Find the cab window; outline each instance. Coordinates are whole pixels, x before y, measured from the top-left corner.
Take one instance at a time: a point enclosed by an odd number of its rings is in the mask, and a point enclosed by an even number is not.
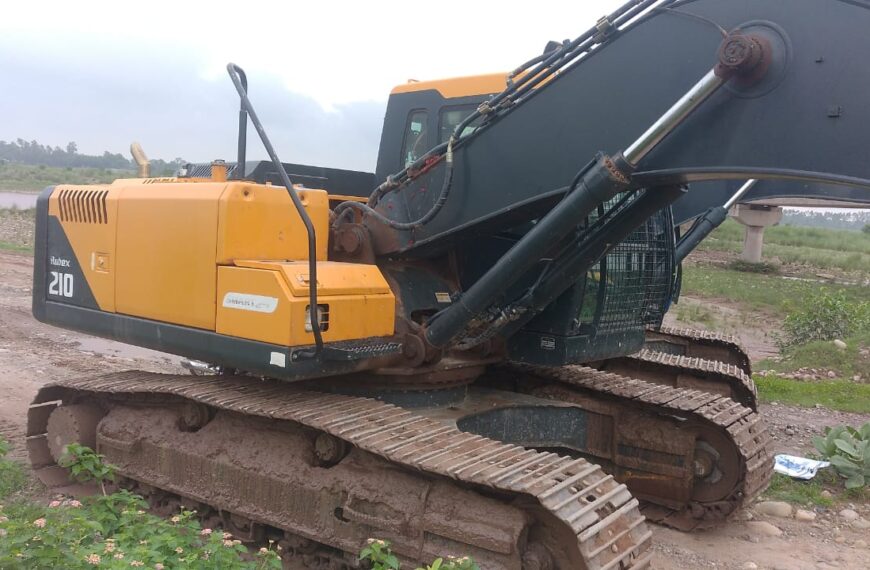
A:
[[[453,133],[456,127],[467,117],[476,110],[477,105],[464,105],[462,106],[446,107],[441,110],[439,121],[439,143],[446,142]],[[459,136],[465,136],[474,131],[475,126],[467,126]]]
[[[404,167],[407,167],[413,163],[429,150],[427,128],[428,115],[426,111],[419,110],[410,112],[407,123],[404,136],[404,141],[402,149],[402,162]]]

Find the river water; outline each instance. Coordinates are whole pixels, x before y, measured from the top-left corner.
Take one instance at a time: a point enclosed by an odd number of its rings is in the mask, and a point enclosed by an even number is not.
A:
[[[34,208],[38,197],[37,193],[29,194],[31,193],[0,192],[0,209],[5,208],[12,208],[25,209]]]

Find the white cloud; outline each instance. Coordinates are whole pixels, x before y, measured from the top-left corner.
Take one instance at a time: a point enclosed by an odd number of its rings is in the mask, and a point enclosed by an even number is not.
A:
[[[316,99],[326,110],[353,101],[383,101],[392,87],[411,78],[426,79],[508,70],[540,52],[548,40],[574,37],[593,25],[598,18],[623,3],[619,0],[607,0],[592,2],[480,3],[452,0],[433,2],[381,1],[370,2],[348,1],[290,2],[251,0],[244,2],[185,2],[162,0],[143,2],[103,1],[76,2],[54,0],[46,2],[15,2],[5,6],[0,33],[33,57],[51,58],[55,63],[73,66],[123,65],[124,58],[172,58],[175,52],[197,62],[199,76],[213,80],[225,78],[224,65],[231,60],[247,69],[252,79],[268,74],[280,77],[289,90]]]

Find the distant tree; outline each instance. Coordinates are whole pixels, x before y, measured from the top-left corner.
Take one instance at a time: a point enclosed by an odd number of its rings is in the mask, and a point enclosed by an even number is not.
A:
[[[868,234],[870,234],[870,223],[868,223],[864,225],[862,229],[863,233]]]
[[[85,167],[89,168],[130,170],[134,168],[133,160],[122,154],[106,151],[100,155],[92,155],[80,154],[76,143],[72,141],[67,144],[65,149],[57,146],[42,145],[36,141],[29,141],[19,138],[12,142],[0,141],[0,162],[16,163],[67,168]],[[152,160],[152,173],[156,176],[164,176],[171,175],[187,161],[181,158],[177,158],[171,161],[166,161],[159,159]]]

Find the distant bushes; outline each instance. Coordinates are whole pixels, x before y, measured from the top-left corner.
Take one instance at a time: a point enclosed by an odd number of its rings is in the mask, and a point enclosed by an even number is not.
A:
[[[870,302],[861,302],[849,301],[843,292],[822,290],[802,303],[801,307],[789,313],[784,322],[782,334],[777,340],[781,350],[815,341],[828,341],[870,331]]]

